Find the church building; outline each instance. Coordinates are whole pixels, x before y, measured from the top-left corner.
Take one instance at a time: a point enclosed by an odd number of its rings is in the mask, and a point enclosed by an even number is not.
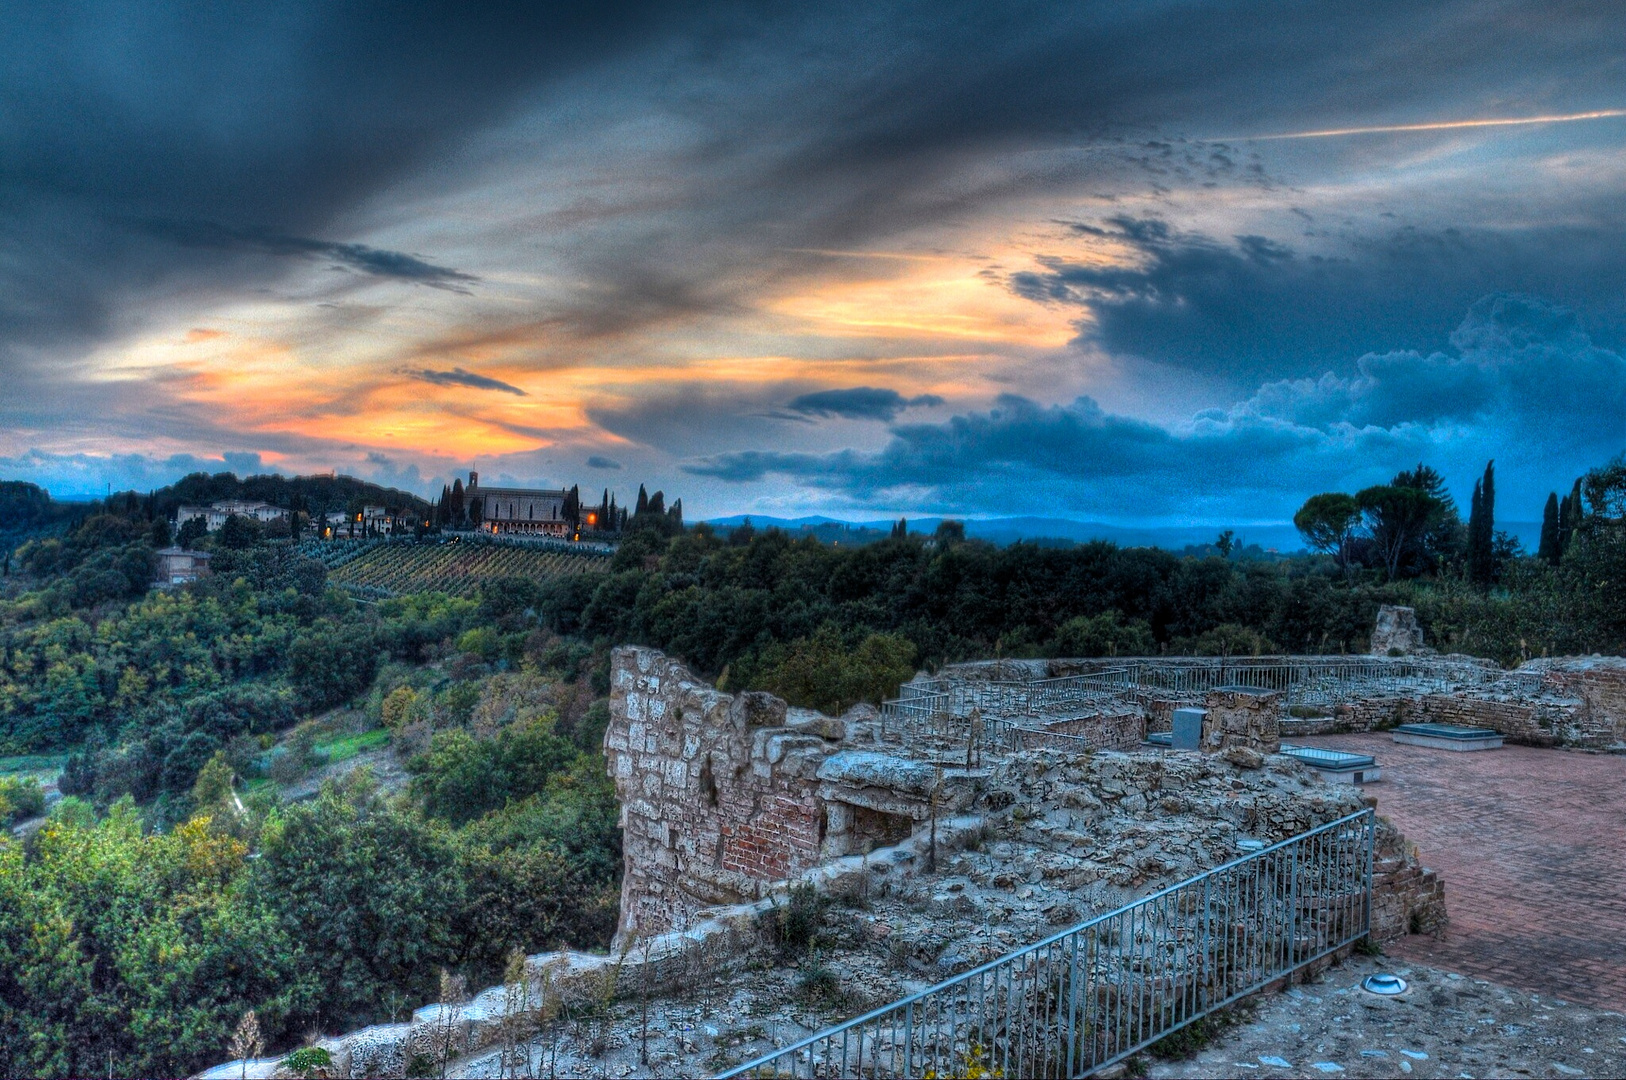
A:
[[[576,533],[579,501],[575,490],[534,489],[480,486],[478,472],[471,472],[468,485],[463,494],[467,517],[479,528],[490,533],[543,535],[571,538]]]

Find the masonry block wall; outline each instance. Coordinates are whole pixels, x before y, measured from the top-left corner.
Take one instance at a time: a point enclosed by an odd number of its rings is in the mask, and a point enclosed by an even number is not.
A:
[[[695,678],[684,665],[653,650],[623,646],[612,654],[611,719],[603,747],[622,805],[624,871],[618,941],[680,928],[702,908],[760,898],[767,883],[796,875],[818,863],[825,825],[823,805],[816,795],[818,766],[833,748],[824,739],[785,728],[786,703],[767,694],[723,694]]]
[[[1571,740],[1584,745],[1610,746],[1626,743],[1626,658],[1594,656],[1590,657],[1530,661],[1521,668],[1543,672],[1543,689],[1559,697],[1573,699],[1578,703],[1568,718],[1572,729]]]

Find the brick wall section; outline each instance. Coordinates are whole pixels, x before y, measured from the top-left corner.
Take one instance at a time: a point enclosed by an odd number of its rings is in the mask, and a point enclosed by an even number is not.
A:
[[[724,694],[697,680],[682,664],[650,649],[618,648],[612,656],[611,721],[603,746],[622,806],[624,872],[618,938],[679,929],[702,908],[758,898],[766,884],[798,873],[818,863],[823,808],[815,796],[817,767],[832,747],[820,738],[785,730],[786,704],[766,694]]]
[[[816,863],[822,838],[820,833],[824,812],[821,803],[808,791],[793,791],[791,783],[784,778],[774,778],[752,807],[737,807],[752,813],[744,820],[725,822],[722,827],[722,869],[765,882],[782,880]]]
[[[1412,932],[1439,935],[1447,925],[1444,884],[1438,873],[1421,865],[1416,852],[1388,820],[1380,816],[1374,841],[1373,866],[1373,891],[1370,928],[1371,939],[1381,944],[1397,940]]]

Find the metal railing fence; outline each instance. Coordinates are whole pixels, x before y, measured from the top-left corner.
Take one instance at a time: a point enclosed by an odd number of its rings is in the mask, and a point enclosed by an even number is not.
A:
[[[879,732],[883,742],[896,742],[916,752],[966,754],[969,758],[988,750],[1007,750],[1031,744],[1031,738],[1013,742],[1012,733],[1021,730],[1034,733],[1039,716],[1055,717],[1072,709],[1099,710],[1116,701],[1127,702],[1136,687],[1137,671],[1127,667],[1086,674],[1029,681],[933,681],[902,685],[899,698],[881,703]]]
[[[725,1077],[868,1078],[983,1075],[1072,1078],[1088,1075],[1368,934],[1375,817],[1369,808],[1251,854],[721,1074]]]

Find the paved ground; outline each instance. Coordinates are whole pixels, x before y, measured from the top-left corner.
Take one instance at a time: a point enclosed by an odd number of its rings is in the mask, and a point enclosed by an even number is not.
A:
[[[1378,812],[1394,821],[1419,849],[1424,864],[1443,873],[1450,927],[1441,941],[1416,935],[1388,947],[1391,955],[1565,1000],[1626,1012],[1626,757],[1510,746],[1500,750],[1464,753],[1398,744],[1387,734],[1310,737],[1298,742],[1373,753],[1383,770],[1383,779],[1364,788],[1378,797]]]
[[[1384,957],[1352,960],[1330,970],[1308,984],[1254,1000],[1247,1018],[1192,1057],[1178,1062],[1147,1057],[1151,1077],[1362,1077],[1425,1078],[1534,1076],[1541,1077],[1618,1077],[1626,1074],[1626,1017],[1517,990]],[[1382,999],[1358,989],[1362,977],[1383,968],[1407,977],[1410,989],[1400,998]]]

